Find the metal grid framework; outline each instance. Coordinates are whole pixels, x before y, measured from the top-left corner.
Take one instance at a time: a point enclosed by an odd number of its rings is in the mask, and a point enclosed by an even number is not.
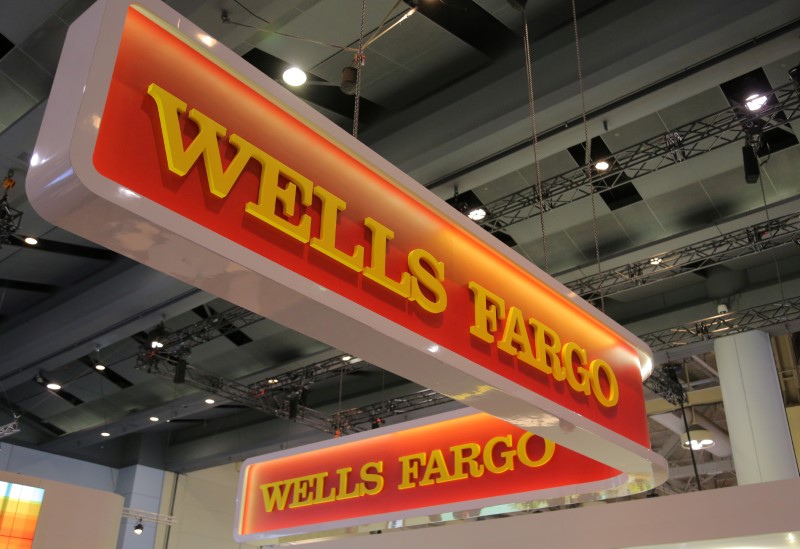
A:
[[[588,300],[593,300],[634,288],[654,283],[679,274],[696,271],[717,264],[746,256],[789,243],[800,244],[800,215],[796,212],[788,215],[724,234],[681,248],[632,263],[620,268],[612,269],[584,277],[566,284],[569,288]]]
[[[750,111],[743,105],[736,105],[681,126],[665,134],[654,137],[614,153],[612,159],[607,159],[611,165],[610,170],[600,173],[591,165],[582,166],[555,176],[542,182],[544,212],[591,195],[590,177],[596,193],[608,190],[646,175],[744,139],[755,131],[762,133],[785,125],[789,122],[800,118],[800,96],[793,82],[765,93],[769,100],[764,108],[756,113]],[[488,216],[479,224],[490,232],[500,231],[507,227],[538,215],[540,210],[536,189],[530,186],[485,204]]]
[[[312,384],[369,366],[369,363],[343,355],[317,362],[296,370],[247,385],[205,373],[187,363],[185,359],[191,346],[198,345],[227,333],[219,327],[226,324],[231,331],[262,318],[237,307],[235,307],[168,335],[164,347],[156,350],[146,349],[139,354],[138,366],[149,372],[176,381],[176,373],[180,371],[181,381],[193,387],[278,417],[288,419],[337,436],[380,426],[386,418],[444,404],[452,400],[448,397],[428,389],[355,408],[346,409],[329,416],[303,405],[303,394]],[[681,326],[644,335],[642,339],[656,351],[665,350],[750,330],[770,327],[800,319],[800,297],[739,311],[718,315]],[[647,387],[674,404],[679,404],[684,397],[679,385],[661,370],[656,370],[645,383]]]
[[[716,338],[752,330],[765,328],[800,320],[800,297],[795,297],[741,311],[730,312],[714,316],[676,327],[650,333],[640,336],[654,351],[659,351],[671,349]]]

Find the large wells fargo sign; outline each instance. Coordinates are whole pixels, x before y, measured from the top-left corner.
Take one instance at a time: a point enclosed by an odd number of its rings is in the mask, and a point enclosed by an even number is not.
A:
[[[70,28],[27,182],[30,201],[46,219],[141,262],[516,425],[625,473],[619,492],[646,490],[664,479],[665,461],[650,451],[641,382],[651,366],[651,353],[645,344],[459,214],[429,192],[163,4],[152,0],[135,2],[100,0]]]

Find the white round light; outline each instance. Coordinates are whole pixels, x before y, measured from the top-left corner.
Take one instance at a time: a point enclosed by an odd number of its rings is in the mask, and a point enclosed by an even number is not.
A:
[[[53,382],[49,382],[51,383],[47,383],[46,387],[51,390],[56,391],[60,390],[61,389],[61,385],[58,385],[60,384]]]
[[[161,342],[157,340],[153,340],[151,343],[151,348],[155,349],[164,347],[164,344]]]
[[[32,237],[29,236],[24,239],[24,242],[29,245],[31,245],[33,246],[38,244],[38,240],[36,238]]]
[[[102,364],[97,364],[96,363],[95,368],[97,371],[104,371],[106,368],[106,366]]]
[[[306,82],[307,78],[306,73],[300,69],[296,67],[292,67],[283,72],[282,76],[285,83],[291,86],[297,87],[302,85]]]
[[[599,161],[595,164],[595,168],[599,171],[604,171],[608,170],[610,166],[608,162],[603,160]]]
[[[767,97],[763,95],[758,94],[754,94],[747,97],[745,101],[747,108],[751,111],[757,111],[761,109],[765,105],[767,101]]]
[[[109,437],[112,435],[108,432],[102,432],[101,435],[103,437]]]
[[[215,400],[211,398],[206,398],[204,402],[210,405],[215,403]]]
[[[159,420],[159,418],[155,416],[152,416],[148,419],[152,422],[158,422]]]
[[[711,432],[701,427],[702,426],[693,425],[689,430],[691,441],[685,432],[681,434],[681,438],[682,446],[687,449],[691,446],[691,450],[703,450],[712,447],[714,444],[713,436]]]
[[[471,220],[475,221],[479,221],[484,219],[487,215],[486,211],[482,208],[476,208],[469,211],[467,215]]]
[[[656,266],[654,265],[659,265],[662,261],[663,260],[659,257],[655,257],[650,259],[650,264]]]

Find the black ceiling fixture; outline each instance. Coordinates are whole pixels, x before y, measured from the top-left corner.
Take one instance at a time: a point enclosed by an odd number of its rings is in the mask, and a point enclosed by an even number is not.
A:
[[[299,97],[315,105],[349,119],[353,117],[353,98],[345,94],[338,83],[331,83],[307,72],[308,81],[303,86],[292,88],[292,92]],[[245,60],[271,78],[280,82],[284,71],[292,65],[258,48],[253,48],[242,56]],[[368,124],[378,118],[384,111],[381,107],[365,98],[360,98],[359,116],[360,124],[364,123]]]
[[[598,136],[591,139],[589,166],[586,165],[586,153],[585,142],[567,148],[569,153],[578,166],[582,166],[591,171],[593,186],[610,210],[616,210],[643,200],[630,178],[624,171],[620,171],[613,154],[602,138]]]

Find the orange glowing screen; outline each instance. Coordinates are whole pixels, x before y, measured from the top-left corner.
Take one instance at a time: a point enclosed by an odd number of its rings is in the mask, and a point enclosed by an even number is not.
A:
[[[36,527],[44,495],[44,489],[0,481],[0,549],[24,549],[32,547]]]
[[[462,509],[481,506],[480,502],[494,497],[507,501],[524,501],[519,495],[567,485],[577,487],[587,483],[606,480],[621,475],[618,471],[565,448],[555,445],[490,415],[479,413],[391,433],[371,432],[371,437],[315,450],[246,465],[243,480],[239,535],[244,536],[264,532],[272,532],[309,525],[402,512],[408,517],[424,509],[460,504]]]
[[[649,446],[638,353],[624,339],[477,238],[392,182],[389,177],[354,156],[328,136],[319,134],[272,99],[246,83],[138,9],[129,8],[94,154],[94,164],[100,174],[348,299],[500,375],[645,446]],[[187,147],[198,134],[198,126],[187,117],[193,108],[224,128],[219,145],[223,166],[229,166],[238,150],[228,142],[234,133],[346,203],[336,223],[336,247],[349,255],[360,245],[369,259],[373,248],[364,220],[371,218],[395,232],[387,246],[385,276],[399,281],[412,251],[421,247],[443,265],[447,308],[435,314],[282,232],[245,213],[246,205],[260,199],[261,167],[250,160],[224,199],[212,194],[202,159],[183,176],[169,171],[157,106],[147,90],[154,83],[189,105],[181,119],[183,144]],[[468,285],[473,282],[502,297],[507,307],[515,306],[525,318],[533,317],[555,331],[563,342],[575,342],[587,351],[587,361],[602,359],[610,364],[619,386],[618,404],[609,407],[526,364],[469,333],[476,306]],[[316,195],[302,206],[298,195],[295,211],[286,221],[297,224],[302,214],[310,218],[311,235],[320,234],[322,204]]]

